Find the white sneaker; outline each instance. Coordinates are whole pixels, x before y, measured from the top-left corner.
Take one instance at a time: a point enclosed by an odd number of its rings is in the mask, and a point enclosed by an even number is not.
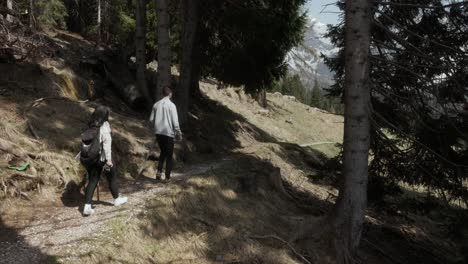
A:
[[[126,203],[128,200],[128,198],[127,197],[123,197],[119,196],[119,197],[115,199],[114,206],[119,206]]]
[[[85,204],[83,211],[83,215],[87,216],[91,215],[95,213],[95,212],[94,208],[93,210],[91,204]]]

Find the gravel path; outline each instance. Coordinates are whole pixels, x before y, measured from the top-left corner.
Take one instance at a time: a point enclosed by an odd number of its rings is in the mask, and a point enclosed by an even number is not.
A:
[[[121,187],[121,193],[129,197],[128,203],[118,207],[111,205],[112,198],[109,194],[101,195],[101,203],[95,203],[96,214],[88,217],[83,217],[78,206],[64,206],[47,208],[47,213],[40,209],[36,213],[37,217],[21,229],[6,228],[0,236],[0,263],[45,263],[48,258],[54,259],[50,256],[66,256],[72,258],[84,252],[88,252],[94,247],[100,246],[92,243],[83,243],[86,239],[104,234],[109,228],[108,222],[118,216],[129,216],[136,215],[144,210],[146,201],[167,188],[166,184],[158,183],[151,179],[145,178],[140,181],[124,183]],[[187,168],[183,173],[173,173],[172,182],[182,181],[193,175],[200,174],[219,167],[229,160],[220,160]]]

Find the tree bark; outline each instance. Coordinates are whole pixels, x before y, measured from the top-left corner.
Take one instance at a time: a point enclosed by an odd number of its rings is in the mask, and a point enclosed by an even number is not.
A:
[[[267,108],[268,106],[267,99],[266,90],[267,89],[263,88],[261,90],[257,92],[257,100],[261,107],[263,108]]]
[[[34,29],[35,27],[35,17],[34,15],[35,11],[34,13],[35,9],[34,7],[35,5],[34,0],[29,0],[29,24],[30,28]]]
[[[193,70],[194,48],[198,22],[198,0],[182,0],[181,5],[182,34],[181,45],[180,75],[177,91],[179,106],[178,105],[179,113],[179,117],[181,124],[186,123],[188,115],[191,85],[195,82],[191,77],[195,77]]]
[[[7,9],[12,10],[13,10],[13,0],[7,0]],[[7,21],[11,23],[12,21],[13,23],[13,19],[11,15],[7,14],[6,19]]]
[[[343,177],[338,199],[334,209],[333,222],[337,263],[353,263],[361,238],[367,203],[368,157],[370,137],[369,126],[370,103],[369,74],[369,51],[370,39],[371,5],[370,0],[355,0],[346,2],[345,22],[346,26],[345,49],[346,54],[345,75],[345,115],[344,136]]]
[[[98,47],[101,43],[101,29],[102,31],[101,25],[102,19],[101,14],[102,10],[101,5],[101,0],[97,0],[97,4],[98,8],[97,13],[97,28],[98,34],[97,41],[96,43]]]
[[[145,98],[148,109],[151,105],[152,101],[150,93],[147,86],[146,73],[146,0],[136,0],[136,44],[135,42],[136,49],[136,64],[137,68],[136,75],[137,85],[142,94]]]
[[[161,94],[162,88],[171,85],[171,55],[170,34],[169,30],[170,24],[168,8],[168,0],[155,0],[155,3],[157,11],[157,19],[158,51],[158,70],[157,86],[154,95],[155,99],[158,100],[161,98]]]

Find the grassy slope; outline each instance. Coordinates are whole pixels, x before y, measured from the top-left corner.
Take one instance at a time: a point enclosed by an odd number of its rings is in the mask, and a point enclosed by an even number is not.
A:
[[[77,262],[180,263],[304,263],[296,252],[317,263],[333,263],[333,259],[322,249],[328,246],[308,242],[304,244],[292,244],[287,240],[301,228],[303,222],[325,214],[331,207],[330,198],[337,194],[335,187],[316,183],[313,176],[322,173],[331,173],[323,162],[338,152],[335,145],[301,148],[297,144],[325,141],[341,142],[342,117],[316,111],[308,111],[306,106],[269,94],[270,113],[265,113],[250,99],[232,89],[220,91],[208,84],[203,84],[203,91],[210,98],[198,103],[192,112],[196,122],[203,125],[194,129],[211,140],[201,142],[206,145],[213,142],[208,151],[231,157],[232,162],[208,173],[193,176],[185,182],[173,183],[159,196],[147,201],[147,212],[130,221],[126,218],[116,219],[109,235],[121,238],[117,244],[110,244],[102,241],[106,246],[81,258]],[[435,220],[406,207],[376,211],[370,207],[360,258],[363,263],[455,263],[462,258],[456,254],[454,240],[446,240],[444,228],[437,227]],[[268,179],[275,171],[274,167],[278,167],[292,200],[276,190]],[[293,125],[284,120],[292,119]],[[290,136],[293,142],[285,142]],[[201,144],[192,138],[195,145]],[[229,147],[223,149],[223,143]]]
[[[148,201],[146,213],[139,215],[123,215],[112,220],[111,229],[82,242],[101,246],[70,260],[66,254],[57,257],[58,262],[95,263],[296,263],[301,261],[287,240],[309,216],[320,216],[329,210],[336,189],[330,185],[317,184],[314,177],[333,173],[326,162],[338,153],[338,149],[333,143],[302,147],[298,145],[325,142],[340,142],[342,138],[342,117],[321,112],[279,96],[269,95],[270,111],[265,113],[248,97],[233,89],[219,91],[205,82],[201,87],[208,98],[200,99],[193,109],[187,136],[188,149],[198,153],[191,158],[192,163],[205,157],[230,157],[233,161],[218,169],[191,177],[188,181],[171,184],[161,195]],[[92,105],[56,99],[47,100],[34,107],[34,111],[25,111],[32,101],[40,97],[64,96],[84,100],[87,88],[82,81],[71,81],[62,75],[64,66],[57,66],[57,61],[46,61],[39,69],[33,64],[13,69],[6,67],[2,75],[2,87],[0,101],[0,136],[15,142],[30,151],[46,153],[66,171],[65,183],[82,179],[80,169],[72,160],[77,148],[76,142]],[[432,249],[441,235],[434,235],[433,221],[420,216],[410,215],[416,219],[409,221],[400,215],[389,215],[371,212],[368,219],[370,223],[366,228],[370,243],[364,243],[362,257],[364,263],[386,263],[395,258],[401,263],[417,263],[423,260],[427,263],[443,262],[440,256],[454,253],[445,249],[453,244],[438,245],[440,252],[428,253],[427,248]],[[115,135],[114,147],[123,175],[130,179],[145,165],[144,156],[152,138],[142,119],[128,117],[136,114],[122,106],[112,109],[122,114],[114,113],[112,121]],[[46,180],[41,193],[31,192],[32,199],[54,199],[63,192],[64,185],[55,169],[46,163],[37,160],[38,175]],[[288,193],[294,195],[292,199],[275,190],[268,178],[276,172],[275,167],[279,168]],[[332,262],[325,252],[318,251],[301,251],[302,255],[321,263]],[[35,141],[28,130],[27,121],[32,124],[41,142]],[[119,103],[117,98],[105,98],[114,106]],[[385,241],[378,240],[383,236],[387,237]]]
[[[119,238],[118,244],[101,241],[105,246],[75,261],[81,263],[108,261],[118,263],[122,262],[141,263],[301,263],[301,256],[294,253],[287,241],[308,214],[320,215],[326,206],[322,201],[335,189],[312,184],[307,176],[315,171],[311,164],[319,165],[326,159],[326,155],[314,149],[303,151],[295,143],[320,141],[340,141],[340,123],[327,123],[328,128],[335,126],[334,132],[324,136],[320,126],[309,132],[300,125],[310,115],[313,119],[332,120],[343,120],[339,117],[319,112],[308,113],[305,106],[280,98],[274,98],[274,117],[267,117],[255,113],[257,105],[247,102],[248,97],[243,95],[244,104],[232,99],[233,105],[224,106],[220,103],[230,103],[227,96],[220,94],[207,84],[203,84],[205,93],[210,97],[199,103],[192,112],[196,118],[190,121],[195,131],[187,135],[196,149],[202,149],[204,145],[217,156],[223,155],[233,160],[220,168],[204,174],[192,176],[189,180],[172,184],[158,197],[147,202],[147,213],[136,216],[130,221],[125,217],[115,219],[110,236]],[[268,177],[275,171],[274,166],[280,168],[282,177],[288,181],[288,189],[301,190],[301,198],[308,202],[313,202],[314,206],[304,208],[296,204],[297,200],[287,198],[271,186]],[[285,138],[276,137],[278,132],[285,137],[294,135],[294,143],[285,142]],[[291,116],[296,118],[294,127],[285,121]],[[331,155],[337,150],[331,145],[324,149]],[[203,134],[194,138],[196,132]],[[326,262],[327,256],[320,256]],[[241,110],[238,114],[231,110]],[[314,122],[307,121],[311,126]]]

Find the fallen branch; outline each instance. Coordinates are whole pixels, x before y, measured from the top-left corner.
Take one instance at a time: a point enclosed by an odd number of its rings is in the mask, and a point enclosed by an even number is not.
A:
[[[39,138],[34,128],[30,122],[27,122],[27,123],[29,130],[35,139],[39,139]]]
[[[13,172],[15,173],[11,174],[9,178],[10,180],[15,179],[19,179],[34,180],[38,180],[40,179],[34,176],[34,175],[18,172]]]
[[[275,235],[262,235],[264,236],[256,235],[250,235],[249,238],[256,239],[266,239],[270,238],[271,239],[275,239],[283,243],[289,247],[294,254],[305,262],[305,263],[312,264],[309,260],[308,260],[302,255],[295,250],[295,248],[286,241],[279,237]]]
[[[14,155],[15,156],[25,160],[28,160],[29,158],[28,154],[20,147],[11,142],[0,138],[0,150]]]
[[[23,197],[30,201],[32,201],[32,200],[27,194],[23,192],[18,190],[17,192],[21,198],[22,197]]]

